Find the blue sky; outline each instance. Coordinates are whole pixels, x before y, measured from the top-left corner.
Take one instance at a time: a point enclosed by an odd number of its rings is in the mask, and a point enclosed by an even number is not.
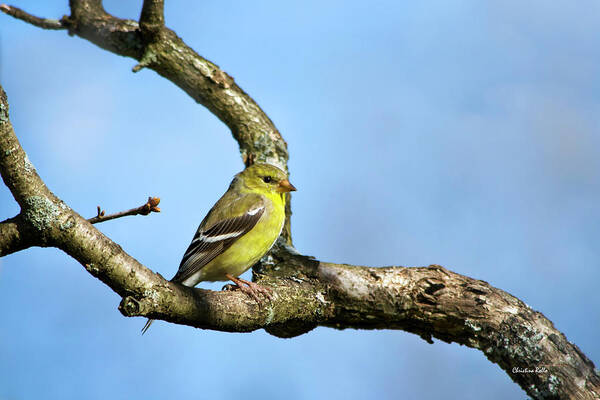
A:
[[[167,2],[166,23],[193,48],[228,72],[263,107],[289,144],[291,180],[299,190],[293,195],[293,234],[296,248],[321,260],[373,266],[441,264],[454,271],[486,281],[514,295],[546,316],[599,365],[600,299],[596,294],[600,269],[600,54],[597,50],[599,2],[542,1],[318,2]],[[31,249],[0,259],[0,301],[3,317],[0,332],[0,399],[53,398],[127,399],[196,398],[349,398],[492,399],[523,398],[526,394],[477,350],[436,341],[433,346],[406,332],[317,329],[293,340],[278,339],[261,332],[232,335],[157,322],[143,338],[138,334],[145,320],[122,317],[117,309],[120,298],[64,254],[54,249]],[[0,15],[0,81],[9,96],[13,126],[27,154],[48,186],[80,214],[93,217],[96,204],[111,212],[137,206],[149,195],[160,196],[163,213],[103,223],[98,227],[146,266],[171,277],[200,220],[242,167],[237,146],[226,127],[174,85],[150,71],[130,72],[136,61],[116,56],[63,32],[44,31]],[[57,18],[68,13],[67,0],[42,2],[18,1],[12,3],[38,15]],[[137,18],[142,1],[105,1],[106,10],[122,17]],[[0,189],[0,219],[14,216],[19,209],[4,185]]]

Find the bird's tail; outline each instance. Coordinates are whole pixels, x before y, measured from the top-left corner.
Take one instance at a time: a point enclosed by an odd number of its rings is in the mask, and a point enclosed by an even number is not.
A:
[[[146,333],[146,332],[150,327],[154,321],[154,319],[148,319],[146,323],[142,329],[141,331],[142,335]]]

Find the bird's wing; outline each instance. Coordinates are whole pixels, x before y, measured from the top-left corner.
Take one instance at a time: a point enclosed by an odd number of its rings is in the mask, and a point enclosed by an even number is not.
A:
[[[247,195],[231,200],[225,196],[217,202],[200,225],[181,262],[177,273],[171,281],[178,282],[183,282],[225,251],[237,240],[252,229],[257,223],[265,211],[264,201],[260,195]],[[226,218],[215,214],[216,208],[223,213],[227,210],[238,216]]]

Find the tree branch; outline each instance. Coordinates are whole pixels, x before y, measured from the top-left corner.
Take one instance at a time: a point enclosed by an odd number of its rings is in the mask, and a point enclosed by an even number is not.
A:
[[[0,257],[19,251],[20,251],[35,245],[39,245],[35,236],[24,222],[21,213],[19,215],[1,222],[0,223]]]
[[[55,246],[76,259],[90,272],[122,297],[120,310],[126,316],[144,316],[209,329],[244,332],[263,328],[277,337],[294,337],[320,325],[338,328],[381,329],[402,329],[419,335],[430,343],[433,337],[479,349],[502,368],[533,398],[574,398],[591,399],[600,397],[600,380],[592,362],[542,315],[512,296],[483,282],[451,272],[439,266],[420,268],[371,268],[325,263],[294,253],[283,239],[255,272],[257,281],[273,288],[273,301],[261,307],[240,292],[216,292],[189,288],[170,282],[146,268],[59,199],[44,185],[18,142],[8,118],[8,102],[0,87],[0,170],[3,179],[22,209],[20,216],[0,223],[0,232],[7,232],[0,240],[0,248],[10,250],[18,246]],[[100,0],[71,0],[71,16],[60,21],[71,33],[79,35],[110,51],[140,60],[140,65],[153,69],[179,86],[214,113],[230,127],[246,161],[256,158],[285,166],[288,152],[285,143],[270,120],[226,73],[188,48],[170,29],[160,27],[161,1],[145,1],[141,19],[148,27],[141,27],[134,21],[119,19],[105,13]],[[20,236],[19,225],[25,226],[35,240],[30,241]],[[545,373],[521,373],[520,368],[547,368]],[[157,27],[157,33],[144,33]]]
[[[155,197],[149,197],[146,203],[138,207],[129,210],[107,215],[105,215],[105,211],[101,209],[99,205],[97,208],[97,217],[89,218],[87,221],[94,224],[118,218],[126,216],[137,215],[147,215],[153,212],[160,212],[160,208],[157,207],[160,202],[160,199]]]
[[[164,0],[145,0],[141,12],[139,25],[142,30],[159,30],[163,27],[165,23],[164,16]]]
[[[0,7],[0,11],[17,19],[19,19],[35,26],[43,29],[54,30],[63,30],[67,28],[58,20],[42,18],[32,15],[16,7],[3,4]]]
[[[484,282],[457,274],[436,265],[417,268],[392,267],[372,268],[326,263],[288,252],[282,245],[277,251],[267,274],[258,275],[258,282],[273,289],[274,300],[261,307],[241,293],[221,292],[185,288],[166,281],[152,286],[143,296],[131,295],[121,300],[120,311],[127,316],[144,316],[202,328],[232,332],[245,332],[263,328],[271,334],[281,337],[293,337],[309,331],[317,326],[327,326],[339,329],[400,329],[417,334],[430,343],[436,338],[448,342],[456,342],[482,351],[489,360],[497,364],[533,398],[570,398],[593,399],[600,395],[600,380],[591,361],[541,314],[514,297]],[[536,368],[544,373],[525,373]]]

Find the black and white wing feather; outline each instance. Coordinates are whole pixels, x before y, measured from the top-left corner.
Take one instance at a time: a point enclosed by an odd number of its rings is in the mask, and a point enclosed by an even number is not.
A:
[[[265,207],[262,201],[251,209],[239,216],[219,221],[208,227],[204,227],[204,220],[198,229],[191,243],[185,253],[179,267],[177,274],[173,277],[172,281],[177,282],[183,282],[197,272],[215,258],[226,250],[237,240],[252,229],[257,223],[265,211]],[[210,212],[209,214],[206,219],[210,219]]]

